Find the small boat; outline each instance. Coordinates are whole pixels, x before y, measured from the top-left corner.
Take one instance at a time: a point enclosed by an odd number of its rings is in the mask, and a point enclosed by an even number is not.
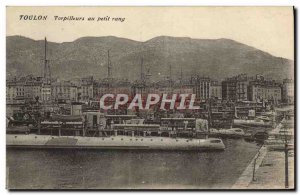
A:
[[[268,136],[269,136],[267,132],[263,130],[262,131],[250,132],[245,133],[244,138],[245,141],[253,142],[254,141],[261,143],[263,143],[267,138],[268,140]]]
[[[249,132],[248,132],[244,134],[244,140],[250,142],[256,141],[255,140],[253,134]]]
[[[262,143],[266,140],[268,139],[269,134],[265,131],[258,131],[254,133],[254,140],[258,142],[262,142]]]
[[[265,117],[258,117],[260,118],[250,119],[234,119],[233,122],[233,126],[236,127],[273,127],[274,123],[273,121],[268,119]]]

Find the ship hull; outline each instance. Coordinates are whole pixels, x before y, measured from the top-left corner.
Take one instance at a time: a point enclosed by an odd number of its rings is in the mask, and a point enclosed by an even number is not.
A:
[[[233,127],[273,127],[273,123],[267,122],[258,121],[252,120],[244,120],[234,119],[233,122]]]
[[[210,132],[210,137],[214,137],[231,138],[239,138],[244,137],[245,134],[243,130],[238,128],[233,128],[231,129],[219,129],[221,130],[211,129]]]
[[[37,135],[19,135],[6,135],[6,144],[7,148],[28,148],[51,149],[49,148],[58,149],[105,149],[128,150],[224,150],[225,147],[221,139],[210,138],[208,139],[187,139],[179,138],[157,137],[137,137],[123,136],[101,137],[91,137],[69,136],[59,136]]]

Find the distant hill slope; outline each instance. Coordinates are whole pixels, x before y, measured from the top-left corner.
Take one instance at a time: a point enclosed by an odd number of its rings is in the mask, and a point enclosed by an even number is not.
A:
[[[111,62],[113,66],[113,77],[126,78],[130,80],[134,80],[140,78],[140,70],[141,58],[143,58],[145,70],[149,69],[153,79],[158,79],[169,74],[171,64],[172,70],[173,78],[178,78],[182,67],[184,76],[188,76],[197,74],[214,78],[221,79],[242,73],[246,73],[250,75],[261,74],[278,79],[289,77],[290,73],[293,72],[293,61],[287,59],[276,57],[257,49],[235,41],[227,39],[217,39],[213,40],[160,36],[144,42],[139,42],[122,38],[109,36],[107,37],[84,37],[71,42],[58,43],[48,42],[48,55],[50,60],[52,73],[53,76],[65,79],[92,75],[96,78],[107,77],[107,50],[110,49]],[[7,75],[23,75],[30,74],[41,75],[43,66],[44,44],[43,40],[37,41],[20,36],[8,36],[6,39],[7,46],[6,50],[7,54]]]

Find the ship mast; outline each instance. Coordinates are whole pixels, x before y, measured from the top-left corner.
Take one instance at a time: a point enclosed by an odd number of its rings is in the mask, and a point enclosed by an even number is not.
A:
[[[172,94],[173,92],[173,87],[172,74],[172,66],[170,63],[169,68],[169,86],[171,90]]]
[[[108,50],[108,54],[106,55],[108,55],[107,62],[107,69],[108,67],[107,72],[108,70],[107,74],[108,72],[108,79],[110,79],[112,75],[112,71],[111,73],[112,70],[110,58],[110,50]]]
[[[47,64],[47,40],[45,36],[44,43],[44,78],[46,78],[46,74]]]
[[[140,78],[143,83],[144,80],[144,72],[143,68],[144,70],[143,65],[143,58],[141,58],[141,62],[140,67],[141,68],[140,73]]]
[[[50,84],[51,80],[51,73],[49,61],[47,58],[47,40],[45,36],[44,43],[44,76],[43,74],[44,81],[46,84]]]
[[[183,83],[183,72],[182,67],[181,65],[180,79],[180,85],[181,91],[182,93]]]

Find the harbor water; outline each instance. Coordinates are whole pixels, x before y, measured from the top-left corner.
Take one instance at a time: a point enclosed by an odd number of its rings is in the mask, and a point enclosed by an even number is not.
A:
[[[226,150],[217,152],[173,151],[139,151],[121,150],[123,151],[112,150],[44,149],[7,149],[7,187],[11,189],[99,189],[107,188],[118,189],[139,189],[143,188],[150,189],[163,189],[167,188],[190,189],[213,188],[230,188],[235,182],[244,170],[258,150],[260,146],[254,142],[250,143],[240,139],[223,139],[226,146]]]

